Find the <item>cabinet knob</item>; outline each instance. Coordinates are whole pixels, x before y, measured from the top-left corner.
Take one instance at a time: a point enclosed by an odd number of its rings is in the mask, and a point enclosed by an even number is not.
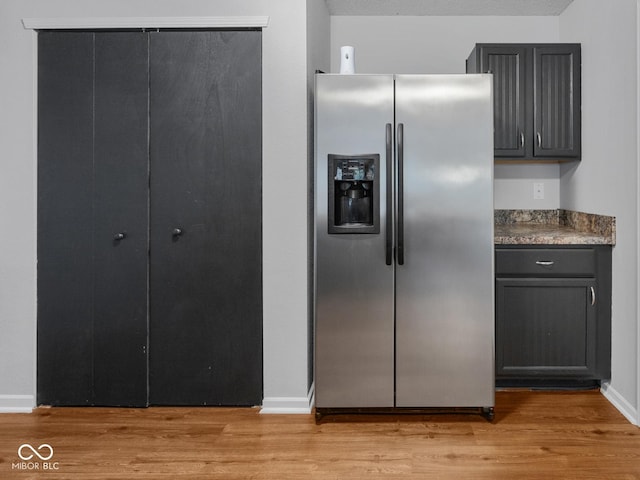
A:
[[[182,235],[183,234],[183,230],[181,228],[177,227],[172,230],[172,236],[174,237],[178,237]]]
[[[120,241],[126,238],[127,235],[126,232],[121,232],[116,234],[115,234],[113,238],[114,238],[114,241]]]

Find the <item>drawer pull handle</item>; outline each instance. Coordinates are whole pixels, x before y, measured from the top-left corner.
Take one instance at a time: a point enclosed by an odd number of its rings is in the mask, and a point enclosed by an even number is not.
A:
[[[545,266],[550,266],[554,265],[555,262],[553,261],[543,261],[540,260],[536,261],[537,266],[538,265]]]
[[[591,293],[591,305],[594,306],[596,302],[596,294],[595,290],[593,286],[590,287]]]

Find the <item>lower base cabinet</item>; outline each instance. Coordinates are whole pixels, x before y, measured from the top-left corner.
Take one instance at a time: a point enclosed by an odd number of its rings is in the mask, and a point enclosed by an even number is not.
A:
[[[601,380],[610,378],[611,334],[611,246],[576,246],[548,247],[515,245],[496,247],[496,385],[504,387],[509,386],[563,388],[597,386]]]

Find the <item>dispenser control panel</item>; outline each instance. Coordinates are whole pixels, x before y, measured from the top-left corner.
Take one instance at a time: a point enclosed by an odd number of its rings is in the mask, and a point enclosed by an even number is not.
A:
[[[346,159],[338,162],[336,171],[335,180],[374,180],[375,173],[375,166],[372,160],[358,159]]]
[[[328,175],[329,212],[328,225],[328,232],[333,234],[380,233],[380,204],[379,179],[377,173],[379,166],[379,154],[357,155],[339,155],[329,154],[328,159],[329,168]]]

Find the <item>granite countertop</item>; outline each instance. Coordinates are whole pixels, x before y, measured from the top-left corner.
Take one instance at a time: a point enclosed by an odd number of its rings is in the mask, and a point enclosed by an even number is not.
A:
[[[561,210],[496,210],[494,215],[495,221],[494,236],[496,245],[615,245],[615,217],[582,213],[559,209]]]

